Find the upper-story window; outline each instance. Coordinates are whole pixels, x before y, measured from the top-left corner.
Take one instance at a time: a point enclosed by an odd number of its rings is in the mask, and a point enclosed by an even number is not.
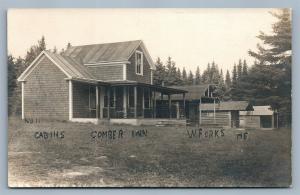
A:
[[[139,51],[136,51],[135,55],[136,63],[136,74],[141,75],[143,75],[143,53]]]

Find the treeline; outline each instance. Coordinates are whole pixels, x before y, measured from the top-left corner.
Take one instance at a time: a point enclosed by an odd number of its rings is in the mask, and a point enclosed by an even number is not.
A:
[[[216,94],[220,98],[230,99],[230,95],[229,92],[232,87],[236,85],[243,76],[248,74],[248,66],[246,60],[239,59],[238,64],[233,66],[232,77],[227,69],[225,76],[222,69],[219,69],[219,66],[213,60],[210,64],[209,62],[201,75],[200,67],[198,65],[195,72],[190,71],[188,73],[183,66],[182,70],[178,67],[176,67],[176,63],[172,59],[171,57],[168,57],[167,61],[164,65],[160,58],[157,58],[155,65],[156,65],[156,69],[153,77],[155,85],[162,85],[166,86],[179,85],[192,85],[211,84],[216,86]]]

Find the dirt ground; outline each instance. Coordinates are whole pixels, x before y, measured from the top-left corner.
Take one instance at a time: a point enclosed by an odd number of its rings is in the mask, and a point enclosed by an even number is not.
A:
[[[105,126],[89,124],[62,122],[44,122],[28,124],[18,119],[9,118],[8,161],[8,181],[10,187],[142,187],[288,187],[291,183],[291,129],[266,130],[250,129],[246,130],[210,128],[199,129],[194,127],[169,127],[144,126],[139,127],[127,126]]]

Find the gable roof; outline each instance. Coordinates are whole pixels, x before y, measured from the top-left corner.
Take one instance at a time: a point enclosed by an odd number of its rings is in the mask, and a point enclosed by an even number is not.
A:
[[[117,42],[111,43],[97,44],[78,46],[72,46],[64,52],[64,55],[71,57],[77,60],[81,63],[87,65],[99,64],[103,63],[118,62],[127,62],[137,48],[140,46],[142,49],[146,58],[150,64],[151,68],[155,68],[153,61],[146,48],[141,40],[134,40],[136,41]]]
[[[245,115],[258,116],[269,116],[274,114],[275,113],[272,109],[270,105],[266,105],[268,106],[253,106],[253,111],[242,111],[241,110],[240,115],[245,116]]]
[[[204,84],[202,85],[195,85],[177,86],[167,86],[170,88],[178,89],[187,91],[186,96],[185,94],[185,99],[188,100],[198,100],[205,96],[205,92],[208,90],[209,86],[208,84]],[[173,95],[172,96],[172,100],[182,100],[182,98],[183,98],[181,94],[175,94]]]
[[[17,81],[25,81],[26,78],[32,71],[35,68],[42,56],[45,56],[51,60],[61,71],[65,73],[68,79],[75,79],[92,80],[96,81],[97,79],[90,71],[86,65],[87,64],[94,64],[101,65],[102,62],[108,64],[117,62],[126,63],[133,54],[136,49],[140,46],[152,69],[155,69],[155,66],[146,48],[141,40],[136,41],[132,41],[111,43],[100,44],[79,46],[75,46],[68,49],[62,54],[58,54],[47,51],[42,51],[41,53],[19,77]]]
[[[221,111],[240,111],[253,110],[252,106],[246,101],[226,101],[228,102],[224,102],[216,103],[215,105],[215,109]],[[214,110],[214,104],[212,103],[203,103],[205,104],[201,104],[201,110],[206,111],[210,111]]]
[[[42,51],[40,55],[36,58],[24,72],[19,76],[18,81],[25,81],[26,77],[31,73],[38,64],[38,61],[44,56],[46,57],[54,63],[66,76],[68,79],[75,78],[93,80],[95,79],[93,75],[88,71],[87,67],[79,63],[73,59],[62,55],[53,53],[49,51]]]

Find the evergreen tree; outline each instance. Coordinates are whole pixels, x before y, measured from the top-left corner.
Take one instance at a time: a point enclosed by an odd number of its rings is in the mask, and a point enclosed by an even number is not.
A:
[[[242,70],[243,68],[242,61],[240,58],[237,66],[237,80],[240,80],[242,76]]]
[[[38,44],[36,45],[31,46],[29,50],[30,51],[27,51],[24,62],[26,67],[30,65],[34,60],[42,51],[46,50],[46,45],[45,38],[46,37],[42,36],[41,40],[38,40]]]
[[[195,84],[197,85],[201,84],[201,78],[200,69],[198,65],[197,67],[195,77]]]
[[[245,59],[243,62],[243,69],[242,74],[243,76],[247,76],[248,74],[248,67]]]
[[[54,46],[53,51],[53,53],[57,53],[57,49],[56,46]]]
[[[238,79],[237,71],[237,67],[235,63],[234,66],[232,74],[232,88],[235,88],[237,85],[237,77]]]
[[[257,105],[271,105],[273,109],[278,110],[279,114],[279,125],[291,125],[291,60],[291,50],[292,46],[291,39],[292,34],[291,31],[291,13],[289,9],[281,9],[271,15],[277,18],[277,22],[272,26],[273,30],[272,34],[268,35],[262,32],[257,37],[262,41],[264,45],[257,45],[257,52],[249,50],[249,55],[255,58],[255,65],[248,71],[248,75],[244,79],[246,81],[239,84],[238,89],[233,95],[234,99],[241,97],[253,101]]]
[[[231,80],[229,71],[227,69],[225,81],[226,87],[228,90],[231,86]]]
[[[187,83],[187,73],[184,67],[183,66],[182,76],[182,80],[184,85],[188,84]]]
[[[153,83],[156,85],[162,85],[162,84],[164,80],[164,78],[166,74],[165,66],[163,64],[160,58],[158,57],[155,63],[156,69],[154,72],[153,77]]]
[[[187,79],[187,84],[189,85],[193,85],[194,83],[194,77],[192,71],[190,71]]]
[[[70,42],[69,41],[66,48],[68,49],[72,46]]]
[[[177,81],[175,82],[179,85],[182,85],[183,84],[182,75],[180,69],[181,68],[177,68],[176,77]]]
[[[210,63],[208,63],[207,66],[206,71],[205,69],[202,75],[202,83],[209,84],[211,82],[210,75],[211,70]]]

